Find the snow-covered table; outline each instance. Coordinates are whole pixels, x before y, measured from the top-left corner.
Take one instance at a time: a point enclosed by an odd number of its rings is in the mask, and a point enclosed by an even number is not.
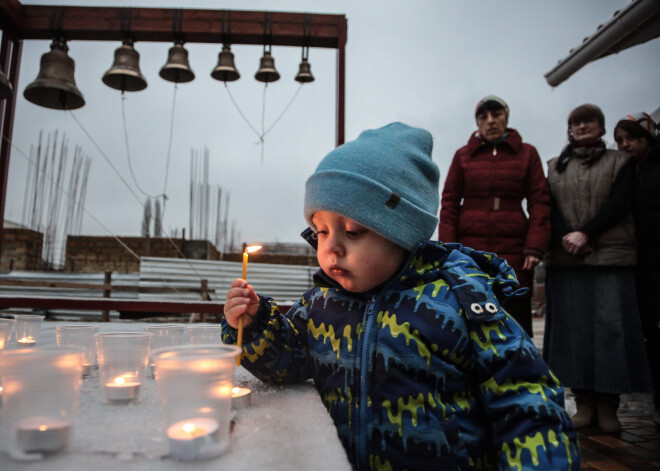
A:
[[[351,470],[350,466],[331,419],[311,382],[297,385],[275,386],[262,383],[241,366],[235,373],[235,383],[252,389],[252,406],[236,412],[230,447],[222,456],[206,461],[188,463],[171,460],[168,455],[167,441],[164,437],[161,408],[154,379],[147,380],[140,403],[128,405],[102,405],[98,369],[83,381],[72,443],[67,452],[36,462],[17,462],[0,453],[0,471],[112,471],[229,470]],[[154,324],[114,322],[99,324],[101,332],[124,331],[142,331],[143,326]],[[38,347],[56,345],[55,326],[63,322],[44,322]]]

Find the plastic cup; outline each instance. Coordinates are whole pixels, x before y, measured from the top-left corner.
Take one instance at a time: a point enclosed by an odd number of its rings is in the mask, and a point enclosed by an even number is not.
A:
[[[181,324],[161,324],[157,325],[149,326],[144,327],[144,330],[152,334],[150,348],[152,351],[160,348],[167,348],[177,346],[183,344],[184,332],[184,326]],[[150,377],[154,377],[153,370],[153,363],[150,361],[151,373]]]
[[[222,335],[221,326],[219,325],[192,325],[188,327],[189,335],[189,340],[191,345],[206,344],[222,344],[221,333]]]
[[[87,376],[95,362],[95,355],[96,351],[94,334],[98,333],[100,327],[94,326],[73,324],[75,325],[64,325],[56,326],[56,337],[57,345],[61,347],[78,347],[82,348],[84,353],[83,360],[83,376]]]
[[[158,374],[156,380],[165,418],[165,428],[171,459],[183,461],[192,461],[208,459],[221,455],[227,448],[230,440],[231,404],[235,359],[241,350],[235,346],[218,344],[216,345],[189,345],[155,350],[151,355]]]
[[[83,350],[68,348],[44,348],[42,349],[29,349],[7,350],[0,352],[0,373],[4,386],[2,414],[2,431],[5,436],[0,440],[11,457],[18,460],[33,460],[65,450],[70,443],[78,400],[81,381]]]
[[[146,332],[115,332],[111,333],[99,333],[95,334],[97,349],[100,383],[104,403],[130,403],[139,401],[141,387],[144,383],[148,359],[151,334]]]
[[[10,324],[6,323],[0,323],[0,350],[4,349],[8,344],[8,343],[7,336],[8,338],[7,332],[11,326]]]
[[[6,330],[4,330],[4,348],[9,348],[11,336],[15,322],[13,319],[10,319],[0,318],[0,325],[7,325]]]
[[[42,325],[44,316],[38,315],[15,315],[15,332],[16,344],[18,348],[31,348],[35,347],[40,335]]]

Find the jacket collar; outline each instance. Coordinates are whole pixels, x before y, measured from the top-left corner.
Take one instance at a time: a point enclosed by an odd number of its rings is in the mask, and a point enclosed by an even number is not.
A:
[[[504,140],[497,144],[498,148],[507,147],[511,149],[514,153],[518,153],[522,148],[522,139],[519,133],[514,128],[507,128],[506,131],[507,134]],[[474,155],[483,148],[491,149],[493,145],[492,143],[482,138],[479,131],[475,131],[470,137],[468,141],[467,148],[469,154]]]

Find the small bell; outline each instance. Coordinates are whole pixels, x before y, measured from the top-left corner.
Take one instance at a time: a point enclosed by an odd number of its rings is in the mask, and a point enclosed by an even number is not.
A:
[[[311,72],[311,66],[307,60],[308,59],[303,59],[299,67],[299,71],[295,78],[295,80],[301,83],[307,83],[312,82],[315,80]]]
[[[12,86],[7,77],[1,69],[0,72],[0,100],[8,98],[13,94]]]
[[[265,52],[260,61],[260,66],[259,70],[255,73],[255,79],[258,81],[267,83],[274,82],[279,80],[280,76],[276,69],[275,70],[274,60],[269,52]]]
[[[37,78],[25,88],[23,95],[26,99],[36,105],[52,109],[65,110],[71,110],[81,108],[85,103],[83,96],[77,87],[74,78],[75,63],[67,54],[68,48],[64,40],[54,40],[50,46],[51,51],[42,55],[40,64],[40,68]]]
[[[211,77],[217,80],[228,82],[234,81],[239,79],[240,75],[234,64],[234,55],[230,51],[230,46],[224,45],[218,56],[218,64],[211,73]]]
[[[105,84],[114,89],[131,92],[143,90],[147,87],[147,83],[139,68],[139,54],[134,48],[131,41],[124,41],[122,45],[114,51],[114,62],[110,69],[106,71],[102,79]]]
[[[195,76],[189,64],[188,57],[188,51],[184,48],[182,44],[176,43],[169,49],[167,62],[160,70],[159,75],[165,80],[176,83],[186,83],[194,80]]]

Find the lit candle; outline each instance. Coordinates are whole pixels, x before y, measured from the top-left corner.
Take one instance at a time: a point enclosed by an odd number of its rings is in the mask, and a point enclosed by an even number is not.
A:
[[[52,453],[61,450],[68,444],[71,428],[71,423],[62,420],[44,417],[31,417],[19,422],[17,429],[17,443],[19,448],[26,453]]]
[[[170,452],[170,456],[174,459],[188,461],[203,459],[208,456],[214,456],[218,454],[218,447],[222,447],[227,445],[220,443],[219,424],[215,419],[200,417],[177,422],[168,427],[166,434],[168,438]]]
[[[251,391],[249,388],[233,387],[232,390],[232,408],[237,410],[240,409],[244,409],[250,406],[251,402]]]
[[[246,276],[248,260],[248,253],[256,252],[263,247],[260,245],[256,245],[252,246],[247,246],[243,254],[242,277],[243,280],[246,280]],[[237,337],[237,346],[241,347],[242,345],[243,327],[244,317],[242,314],[239,318]],[[241,354],[239,354],[236,359],[236,366],[240,366],[241,358]]]
[[[90,372],[91,368],[91,364],[87,363],[83,363],[82,365],[83,369],[82,375],[84,376],[88,376]]]
[[[17,343],[19,348],[27,348],[32,347],[36,344],[36,340],[31,337],[22,337],[21,339],[17,339]]]
[[[140,386],[140,382],[134,381],[126,381],[125,377],[122,376],[115,378],[114,382],[105,383],[105,390],[106,398],[111,401],[124,401],[124,402],[137,400]]]

